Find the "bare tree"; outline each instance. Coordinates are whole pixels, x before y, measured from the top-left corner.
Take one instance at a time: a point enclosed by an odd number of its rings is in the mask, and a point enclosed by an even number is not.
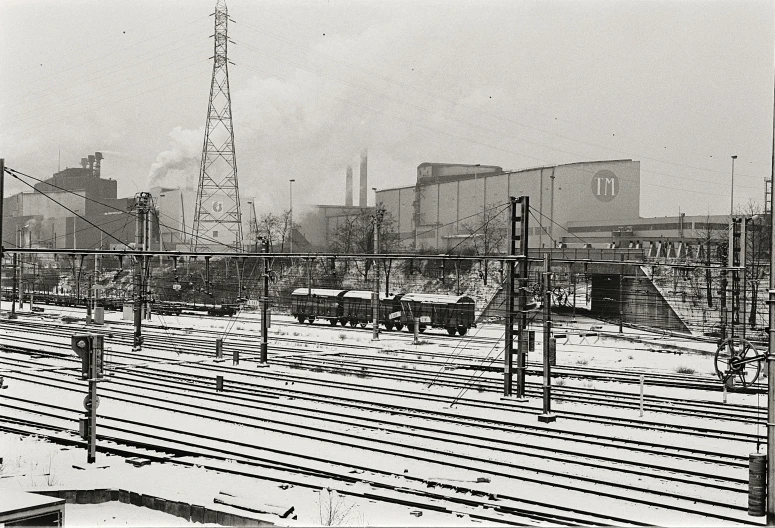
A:
[[[746,288],[750,283],[751,293],[750,310],[748,320],[750,328],[755,329],[757,325],[757,310],[759,287],[767,275],[769,267],[770,237],[771,228],[770,223],[764,215],[761,206],[749,200],[747,204],[741,208],[740,212],[746,221],[746,261],[744,265],[746,269]]]
[[[373,214],[371,210],[362,209],[356,214],[339,218],[338,223],[332,235],[331,242],[331,248],[334,252],[346,254],[368,254],[373,253],[374,233],[374,227]],[[354,265],[364,281],[368,281],[368,276],[372,266],[372,259],[364,259],[360,261],[356,258]]]
[[[715,224],[711,223],[710,215],[707,215],[704,223],[701,223],[699,228],[695,229],[695,236],[699,244],[702,246],[704,255],[702,261],[706,267],[705,271],[706,293],[707,303],[709,308],[713,308],[713,302],[712,285],[713,279],[710,267],[712,263],[721,262],[724,251],[719,249],[725,242],[727,234],[725,230],[718,229]]]
[[[287,210],[278,215],[270,213],[264,214],[257,223],[257,232],[259,237],[262,237],[269,241],[269,248],[270,252],[284,252],[290,239],[291,233],[291,226],[290,211]]]
[[[478,223],[466,223],[462,225],[463,230],[469,235],[468,241],[470,246],[473,250],[475,255],[489,256],[503,253],[504,249],[504,243],[507,237],[507,231],[505,218],[501,211],[485,210],[482,214]],[[482,278],[485,285],[487,284],[489,271],[489,262],[485,259],[482,264]]]

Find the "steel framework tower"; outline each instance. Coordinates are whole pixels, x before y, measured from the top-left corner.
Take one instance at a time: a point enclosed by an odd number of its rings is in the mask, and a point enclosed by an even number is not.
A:
[[[214,61],[198,188],[194,222],[194,250],[211,248],[223,250],[224,246],[232,247],[237,251],[242,251],[242,224],[238,184],[229,86],[227,49],[229,17],[225,0],[217,0],[214,16]]]

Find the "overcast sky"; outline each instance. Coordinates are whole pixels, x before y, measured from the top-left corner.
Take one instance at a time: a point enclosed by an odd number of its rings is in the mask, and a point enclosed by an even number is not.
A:
[[[348,162],[356,169],[361,149],[369,150],[369,187],[383,188],[414,184],[417,165],[423,162],[490,164],[512,169],[589,160],[632,158],[641,162],[641,216],[729,213],[732,154],[738,156],[735,169],[735,203],[763,202],[765,176],[769,178],[772,152],[774,14],[772,1],[426,1],[277,1],[229,0],[230,78],[239,184],[242,196],[256,196],[259,213],[288,207],[288,179],[294,178],[294,204],[344,204],[344,175]],[[78,165],[80,158],[96,151],[104,152],[103,176],[119,180],[119,196],[128,196],[153,184],[180,185],[198,178],[212,67],[213,0],[2,0],[0,43],[0,155],[10,167],[43,179],[61,167]],[[6,186],[13,192],[26,187],[12,180]]]

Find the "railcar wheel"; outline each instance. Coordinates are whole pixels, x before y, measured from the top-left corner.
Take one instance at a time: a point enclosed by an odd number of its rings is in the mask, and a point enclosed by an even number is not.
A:
[[[762,359],[749,361],[759,354],[755,346],[745,339],[735,337],[727,339],[720,344],[715,355],[714,365],[717,375],[722,382],[731,384],[739,383],[745,388],[756,382],[761,372],[762,366]]]
[[[333,318],[329,320],[330,325],[332,326],[336,326],[337,322],[337,319],[335,318]]]
[[[366,322],[360,322],[359,325],[362,328],[366,328],[367,324]]]
[[[427,325],[420,325],[419,327],[419,331],[420,333],[424,333],[427,327],[425,326]]]
[[[315,320],[315,317],[309,317],[308,320],[309,324],[313,324]]]
[[[446,330],[449,336],[454,336],[456,333],[456,329],[454,328],[446,328]]]
[[[305,320],[305,317],[302,315],[298,315],[300,316],[297,316],[298,321],[303,324]]]
[[[347,324],[347,319],[340,319],[339,323],[340,321],[341,326],[345,327]]]
[[[393,323],[387,322],[389,323],[385,323],[385,326],[384,324],[386,330],[389,331],[393,330]]]
[[[463,326],[461,326],[457,328],[457,330],[460,336],[464,336],[467,332],[467,328]]]
[[[354,319],[351,319],[349,322],[351,327],[354,328],[356,327],[357,323],[358,322]]]
[[[401,323],[396,323],[395,326],[396,331],[401,331],[403,328],[403,324]]]

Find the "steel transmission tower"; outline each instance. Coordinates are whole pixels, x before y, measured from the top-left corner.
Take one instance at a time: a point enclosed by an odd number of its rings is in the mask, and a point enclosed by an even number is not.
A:
[[[217,0],[214,16],[214,62],[202,156],[194,222],[194,250],[212,248],[223,250],[224,245],[241,252],[243,237],[233,130],[227,56],[229,18],[225,0]]]

